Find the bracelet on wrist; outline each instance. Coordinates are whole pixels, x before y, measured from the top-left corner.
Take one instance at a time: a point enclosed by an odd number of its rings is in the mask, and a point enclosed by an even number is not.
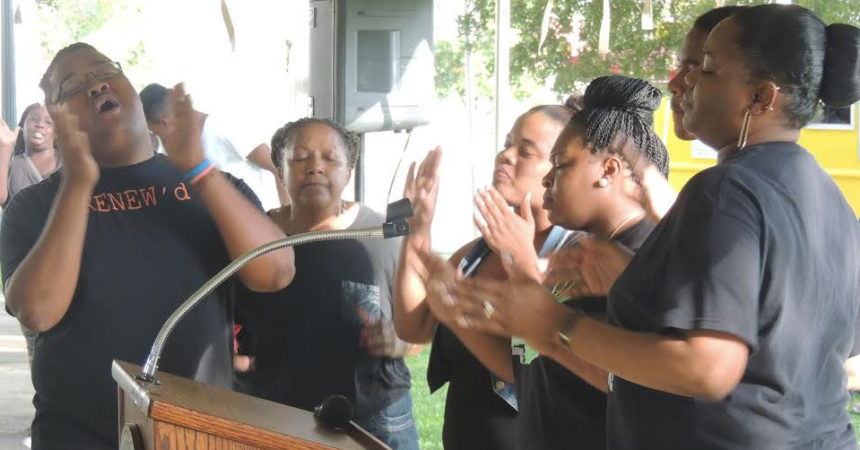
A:
[[[210,168],[215,166],[212,163],[209,159],[204,157],[204,159],[198,165],[191,169],[183,175],[183,180],[187,183],[191,183],[194,179]]]
[[[580,308],[573,308],[570,314],[565,317],[557,332],[557,337],[559,345],[566,350],[571,351],[571,339],[570,337],[585,314]]]
[[[197,184],[215,170],[215,165],[210,165],[192,179],[189,183],[192,187]]]

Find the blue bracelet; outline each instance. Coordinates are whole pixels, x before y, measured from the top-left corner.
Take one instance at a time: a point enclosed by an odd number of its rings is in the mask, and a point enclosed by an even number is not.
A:
[[[194,178],[202,172],[208,167],[212,165],[211,161],[207,158],[204,158],[202,162],[197,166],[187,172],[183,175],[183,179],[186,183],[190,183]]]

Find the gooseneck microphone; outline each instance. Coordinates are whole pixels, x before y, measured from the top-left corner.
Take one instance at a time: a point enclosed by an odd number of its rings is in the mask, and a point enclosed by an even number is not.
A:
[[[321,404],[315,407],[314,412],[314,417],[325,426],[331,428],[342,429],[349,425],[352,418],[353,410],[352,404],[347,398],[342,395],[331,395],[324,400]]]
[[[141,374],[134,378],[145,383],[158,384],[155,375],[158,368],[158,364],[165,342],[175,327],[189,311],[216,288],[252,260],[262,255],[282,248],[314,242],[368,238],[389,238],[407,235],[411,231],[405,219],[412,216],[413,212],[410,201],[404,198],[388,205],[385,222],[379,226],[352,230],[335,230],[310,232],[287,237],[264,245],[245,253],[232,262],[205,283],[174,311],[158,333],[147,358]]]

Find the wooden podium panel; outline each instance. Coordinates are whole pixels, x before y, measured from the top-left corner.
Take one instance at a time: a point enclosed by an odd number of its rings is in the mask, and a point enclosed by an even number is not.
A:
[[[345,430],[334,430],[320,425],[310,412],[194,381],[162,372],[158,374],[159,386],[138,382],[133,378],[142,371],[137,365],[115,360],[112,366],[113,379],[118,383],[119,432],[122,441],[128,425],[136,426],[139,431],[139,445],[126,447],[136,450],[194,450],[311,449],[388,449],[386,445],[353,423]]]

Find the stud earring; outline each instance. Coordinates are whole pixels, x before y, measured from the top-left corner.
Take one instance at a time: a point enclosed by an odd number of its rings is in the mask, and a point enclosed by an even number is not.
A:
[[[608,186],[609,185],[609,181],[607,178],[603,177],[598,182],[598,186],[602,188],[604,188]]]

